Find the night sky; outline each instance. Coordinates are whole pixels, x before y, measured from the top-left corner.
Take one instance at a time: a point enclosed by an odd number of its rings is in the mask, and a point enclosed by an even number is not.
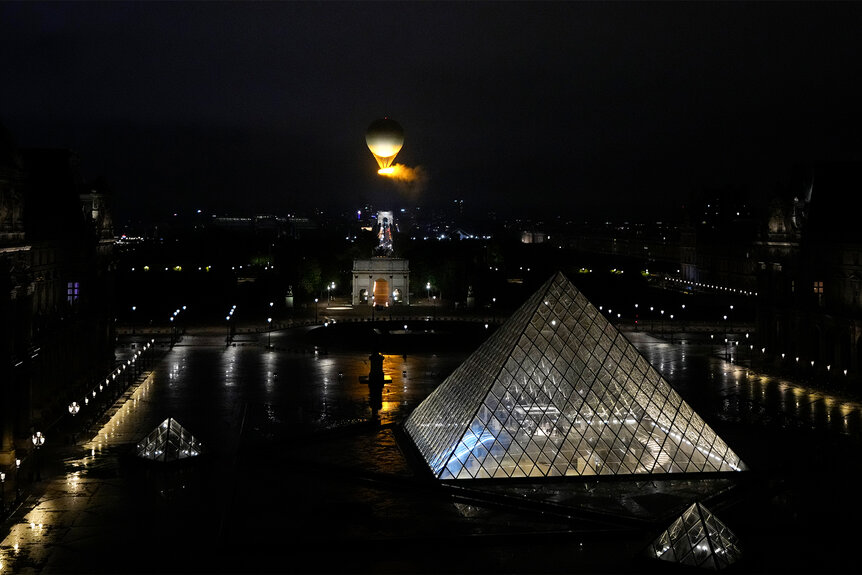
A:
[[[759,195],[784,185],[795,164],[860,159],[862,2],[786,2],[111,2],[0,2],[0,120],[19,147],[64,147],[79,154],[85,178],[105,177],[116,195],[119,216],[200,209],[210,213],[280,213],[317,206],[329,210],[359,206],[364,201],[402,205],[434,205],[462,198],[468,207],[573,214],[595,212],[657,213],[677,207],[702,190],[732,188]],[[396,161],[421,172],[422,179],[407,187],[379,177],[363,136],[369,123],[385,115],[399,121],[405,132],[405,144]]]

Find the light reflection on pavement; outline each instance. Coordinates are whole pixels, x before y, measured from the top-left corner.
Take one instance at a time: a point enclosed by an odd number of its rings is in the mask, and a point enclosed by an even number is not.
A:
[[[626,333],[627,337],[634,343],[650,362],[697,411],[696,400],[707,394],[710,411],[723,421],[749,423],[786,428],[805,428],[862,438],[862,403],[821,389],[767,374],[722,359],[723,346],[690,345],[678,343],[674,345],[642,333]],[[690,377],[694,373],[700,374],[701,379]],[[703,364],[698,367],[690,364]]]
[[[131,394],[105,425],[88,441],[80,445],[64,448],[63,474],[40,482],[6,537],[0,544],[1,573],[86,572],[87,557],[75,548],[97,548],[118,543],[105,535],[113,532],[118,539],[123,540],[123,527],[130,519],[117,514],[120,508],[116,503],[124,497],[126,489],[118,472],[117,459],[112,452],[117,446],[136,441],[143,429],[142,407],[153,384],[152,378],[146,378]]]
[[[244,444],[255,442],[264,445],[283,428],[301,423],[319,428],[334,427],[369,419],[368,388],[358,382],[369,370],[368,354],[353,352],[283,351],[291,346],[280,333],[272,333],[273,350],[268,350],[254,341],[240,341],[237,346],[227,346],[218,338],[196,338],[173,348],[95,435],[82,444],[60,450],[63,473],[39,484],[0,544],[0,573],[92,572],[88,565],[90,554],[102,549],[127,550],[132,557],[138,540],[149,526],[129,526],[138,506],[161,501],[157,497],[130,505],[129,487],[120,458],[166,417],[174,416],[207,446],[217,446],[220,452],[213,462],[216,477],[223,478],[225,495],[236,477],[236,456]],[[719,348],[666,342],[642,333],[627,333],[628,337],[695,410],[704,412],[706,420],[783,429],[807,429],[856,437],[862,435],[861,403],[722,361]],[[383,393],[380,420],[383,425],[399,422],[421,401],[466,357],[466,353],[385,355],[384,372],[393,379]],[[196,536],[202,539],[222,533],[217,519],[231,497],[214,500],[211,514]],[[170,533],[182,534],[181,524]],[[380,453],[383,458],[393,451],[389,448]],[[394,505],[388,499],[380,505]]]

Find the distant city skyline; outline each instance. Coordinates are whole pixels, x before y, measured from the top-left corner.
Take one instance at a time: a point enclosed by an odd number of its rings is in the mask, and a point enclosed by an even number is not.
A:
[[[10,88],[0,93],[0,121],[19,147],[66,147],[78,154],[85,179],[104,177],[116,194],[119,218],[166,207],[237,213],[282,213],[302,207],[341,208],[364,201],[402,205],[440,205],[462,197],[469,203],[504,210],[646,212],[674,210],[701,190],[731,188],[757,196],[787,182],[795,164],[860,160],[860,40],[862,8],[858,3],[708,2],[379,2],[107,2],[42,2],[0,3],[0,72]],[[385,115],[398,120],[406,136],[398,161],[425,174],[423,189],[406,191],[380,176],[363,138],[370,122]]]

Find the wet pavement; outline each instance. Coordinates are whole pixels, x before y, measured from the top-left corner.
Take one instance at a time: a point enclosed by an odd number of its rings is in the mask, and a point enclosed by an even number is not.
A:
[[[379,422],[372,422],[367,387],[358,382],[369,371],[368,351],[308,346],[307,327],[264,334],[241,334],[227,347],[222,333],[188,334],[173,348],[161,345],[165,356],[126,393],[102,428],[73,445],[45,444],[42,480],[27,483],[26,499],[7,521],[0,548],[0,573],[32,573],[375,572],[446,573],[667,572],[672,565],[646,560],[642,554],[649,542],[692,501],[702,501],[740,537],[744,558],[734,569],[743,572],[854,572],[854,533],[843,526],[862,509],[856,486],[862,442],[862,405],[855,401],[723,361],[721,349],[693,338],[672,343],[640,332],[625,334],[753,470],[738,477],[661,480],[519,482],[503,487],[493,483],[451,486],[429,480],[402,440],[399,424],[473,349],[385,354],[384,371],[392,378],[383,395]],[[173,417],[203,443],[204,455],[181,465],[161,465],[136,458],[133,447],[168,416]],[[123,340],[117,356],[127,353],[130,341]]]

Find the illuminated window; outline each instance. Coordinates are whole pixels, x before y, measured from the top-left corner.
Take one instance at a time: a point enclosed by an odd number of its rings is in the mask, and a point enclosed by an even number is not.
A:
[[[823,304],[823,281],[813,281],[813,291],[817,298],[818,306]]]
[[[79,298],[79,282],[67,282],[67,301],[69,304],[73,304],[77,302]]]

